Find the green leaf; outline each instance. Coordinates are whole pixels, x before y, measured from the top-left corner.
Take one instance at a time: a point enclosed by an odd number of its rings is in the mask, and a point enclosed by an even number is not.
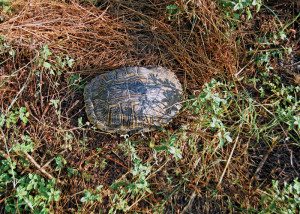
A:
[[[173,147],[170,147],[169,150],[170,153],[174,155],[175,159],[182,159],[182,157],[181,150],[177,148]]]
[[[280,31],[279,34],[279,36],[281,40],[285,40],[287,37],[284,31]]]
[[[58,105],[60,101],[61,100],[55,99],[51,99],[50,101],[50,105],[53,105],[55,109],[58,109]]]
[[[234,19],[239,20],[241,15],[238,13],[233,13],[233,15]]]
[[[243,7],[242,3],[236,3],[234,7],[233,8],[234,12],[235,11],[239,10],[244,8]]]
[[[55,170],[57,171],[62,169],[67,163],[67,162],[60,154],[58,157],[57,155],[54,159],[56,164]]]
[[[67,64],[69,68],[73,68],[72,67],[74,63],[74,59],[70,58],[70,60],[68,56],[67,58]]]
[[[300,116],[295,116],[293,117],[295,121],[294,120],[294,125],[298,126],[298,130],[300,127]]]
[[[0,128],[4,126],[5,122],[5,118],[4,114],[1,114],[0,112]]]
[[[167,151],[168,149],[168,147],[164,145],[160,146],[157,146],[153,148],[157,151]]]
[[[178,13],[179,11],[179,7],[178,6],[174,4],[169,4],[171,5],[166,6],[167,13],[170,15],[174,15]]]
[[[224,136],[226,140],[230,143],[233,141],[231,137],[230,136],[230,132],[225,132]]]
[[[50,55],[52,55],[51,51],[49,50],[48,45],[44,45],[42,48],[41,55],[44,60],[47,60]]]
[[[120,182],[114,182],[111,186],[112,189],[115,190],[116,190],[121,187],[127,185],[127,182],[123,181],[118,181]]]
[[[78,127],[83,127],[83,119],[84,118],[80,117],[77,119],[78,123]]]
[[[58,191],[54,191],[53,196],[54,201],[57,201],[55,202],[59,201],[60,197],[60,191],[56,190]]]
[[[29,113],[25,107],[21,107],[19,110],[19,117],[24,124],[26,125],[28,121]]]
[[[44,62],[43,65],[44,68],[49,69],[51,68],[51,64],[47,62]]]
[[[247,16],[247,20],[249,20],[253,18],[252,14],[249,8],[250,7],[247,7],[246,12]]]

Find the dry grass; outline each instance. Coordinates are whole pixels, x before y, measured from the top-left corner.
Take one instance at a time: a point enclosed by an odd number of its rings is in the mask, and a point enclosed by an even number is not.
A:
[[[10,135],[16,138],[28,132],[35,143],[35,151],[32,158],[50,174],[63,182],[59,186],[62,191],[61,200],[56,206],[56,212],[73,211],[79,204],[83,189],[94,188],[101,183],[106,188],[130,169],[130,160],[118,146],[119,141],[92,129],[77,127],[77,118],[82,117],[86,121],[82,100],[82,93],[71,89],[68,85],[68,79],[74,72],[85,76],[128,65],[152,65],[158,64],[172,68],[177,74],[189,93],[199,90],[202,84],[215,75],[230,75],[235,73],[238,66],[237,49],[233,39],[223,34],[226,28],[214,3],[210,1],[192,2],[188,5],[182,4],[182,13],[168,21],[165,11],[166,4],[159,1],[111,1],[99,9],[93,6],[73,1],[66,3],[59,1],[34,0],[26,1],[18,0],[13,3],[13,14],[5,17],[5,21],[0,24],[0,33],[16,52],[16,57],[11,57],[7,54],[3,56],[6,60],[1,70],[0,100],[3,111],[8,111],[8,107],[18,107],[25,106],[30,113],[29,124]],[[182,141],[182,147],[186,149],[185,157],[181,162],[171,161],[163,154],[159,156],[160,164],[156,166],[151,147],[141,142],[138,155],[145,161],[152,164],[154,173],[149,181],[152,189],[164,189],[170,193],[171,202],[168,207],[178,207],[175,209],[184,209],[185,205],[178,202],[184,198],[189,199],[191,193],[202,195],[203,188],[212,188],[219,182],[220,203],[225,190],[229,193],[237,192],[234,185],[228,185],[232,179],[247,175],[247,169],[240,166],[240,162],[247,163],[246,147],[240,144],[236,147],[228,168],[224,173],[224,165],[220,163],[220,154],[227,161],[233,148],[228,146],[221,154],[217,153],[213,155],[208,151],[203,151],[201,161],[196,151],[192,154],[186,141]],[[39,51],[46,43],[52,52],[49,61],[55,63],[55,56],[69,56],[75,59],[75,65],[72,70],[65,70],[61,76],[52,76],[46,69],[39,67],[36,62],[40,55]],[[53,158],[60,154],[67,160],[68,166],[78,170],[82,176],[68,178],[66,171],[55,171]],[[163,194],[152,194],[131,208],[136,211],[151,212],[150,204],[157,203],[167,196]],[[185,191],[179,190],[172,194],[172,186],[168,185],[167,177],[173,175],[175,171],[185,176],[189,182],[181,182],[181,176],[174,178]],[[101,205],[83,206],[83,210],[88,211],[107,208],[111,202],[107,201]],[[154,143],[159,144],[161,139],[168,137],[163,134],[152,135],[148,138],[156,139]],[[216,202],[206,203],[205,211],[213,210]],[[59,100],[59,115],[50,100]],[[26,170],[43,174],[33,164]],[[183,114],[174,125],[187,122]],[[40,70],[40,76],[35,75],[35,70]],[[6,130],[5,136],[9,135],[10,130]],[[8,145],[14,143],[8,138]],[[223,181],[219,180],[223,172]],[[234,189],[226,190],[223,186]],[[204,145],[210,148],[214,145]],[[95,149],[101,147],[101,152]],[[191,136],[197,134],[192,131]],[[111,194],[108,189],[107,196]],[[65,139],[69,135],[71,139]]]
[[[32,157],[37,163],[26,168],[24,172],[34,172],[45,176],[37,166],[41,166],[50,175],[60,180],[61,200],[54,205],[57,213],[73,212],[78,209],[83,189],[94,188],[100,184],[104,185],[104,203],[81,206],[84,212],[107,210],[112,204],[108,197],[115,193],[108,187],[115,181],[127,176],[132,164],[130,157],[125,155],[120,146],[124,143],[123,139],[109,136],[89,127],[78,127],[78,118],[82,117],[84,124],[87,120],[84,111],[82,91],[73,89],[68,83],[68,79],[75,73],[87,79],[96,74],[122,66],[135,65],[162,65],[173,69],[185,87],[187,94],[197,94],[203,84],[215,76],[233,76],[240,68],[240,48],[236,44],[235,35],[223,34],[228,30],[213,0],[180,2],[181,12],[171,20],[167,19],[165,7],[173,1],[167,1],[163,3],[159,0],[121,1],[123,0],[101,1],[101,8],[80,1],[18,0],[13,2],[11,15],[3,14],[5,19],[0,25],[0,33],[17,55],[13,57],[6,53],[0,56],[4,62],[0,70],[0,111],[7,112],[15,107],[25,106],[30,114],[28,126],[18,124],[18,130],[5,129],[2,135],[10,146],[24,134],[29,134],[35,143],[35,150]],[[184,158],[177,162],[164,152],[155,157],[149,144],[159,145],[161,140],[170,137],[165,133],[150,133],[144,141],[139,135],[131,139],[138,141],[138,154],[145,163],[149,163],[153,166],[149,181],[152,190],[158,190],[145,196],[132,206],[130,211],[153,213],[152,206],[160,203],[166,199],[166,210],[178,213],[183,210],[193,209],[203,213],[220,212],[229,209],[223,199],[229,198],[242,207],[248,207],[257,201],[257,191],[252,186],[248,150],[249,142],[245,142],[235,134],[235,142],[219,151],[212,151],[217,147],[216,137],[203,132],[197,126],[192,116],[184,111],[167,130],[178,131],[181,124],[190,124],[191,129],[179,139]],[[36,62],[40,55],[40,49],[47,44],[52,53],[48,60],[54,64],[56,56],[70,56],[76,61],[72,69],[64,69],[62,75],[51,75],[48,70],[39,66]],[[81,176],[68,177],[66,170],[55,170],[54,158],[60,154],[66,159],[68,166],[78,170]],[[51,100],[59,100],[58,109],[51,104]],[[189,144],[188,137],[203,146]],[[173,180],[170,185],[170,176]],[[40,71],[38,76],[35,71]]]
[[[93,7],[85,8],[77,3],[67,4],[60,1],[31,1],[27,2],[21,1],[15,1],[12,7],[18,8],[13,17],[8,17],[8,20],[1,24],[0,33],[12,44],[19,48],[23,48],[33,52],[39,50],[43,45],[47,44],[54,54],[66,54],[76,59],[77,65],[79,70],[83,68],[89,68],[95,66],[99,67],[104,70],[110,68],[117,67],[135,62],[129,55],[133,50],[132,43],[129,35],[125,32],[128,28],[121,20],[115,19],[109,16],[105,10],[98,10]]]
[[[85,69],[95,68],[99,70],[106,70],[126,65],[136,65],[163,64],[177,69],[173,70],[184,72],[196,79],[198,83],[203,83],[212,75],[226,72],[230,74],[235,72],[237,64],[236,53],[236,48],[232,38],[228,38],[223,34],[222,27],[226,28],[220,18],[213,2],[204,2],[200,5],[193,3],[194,11],[187,11],[175,20],[167,21],[165,13],[165,4],[145,2],[138,3],[113,1],[103,10],[90,6],[85,6],[75,2],[68,4],[57,1],[32,1],[25,3],[21,1],[15,1],[12,7],[17,8],[12,17],[7,17],[6,21],[1,24],[0,32],[13,46],[33,52],[40,49],[43,45],[48,44],[49,48],[56,54],[66,54],[76,59],[77,70],[81,71]],[[156,9],[153,13],[147,14],[147,10],[152,7]],[[139,11],[135,8],[142,8],[147,6],[146,11]],[[194,17],[194,21],[189,16]]]

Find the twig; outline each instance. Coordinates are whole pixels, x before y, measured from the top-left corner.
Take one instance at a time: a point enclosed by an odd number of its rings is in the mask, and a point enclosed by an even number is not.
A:
[[[131,206],[126,209],[127,212],[131,210],[132,208],[133,207],[137,204],[143,199],[148,197],[148,196],[152,194],[153,193],[148,193],[147,195],[143,194],[140,198],[135,201]]]
[[[257,175],[261,170],[266,161],[270,154],[273,150],[273,147],[271,147],[265,155],[259,164],[253,176],[253,178],[257,176]]]
[[[239,137],[239,135],[238,135],[235,141],[234,145],[232,149],[229,157],[227,161],[226,165],[219,181],[217,185],[218,188],[221,184],[224,176],[231,160],[233,155],[233,153],[236,147]]]
[[[119,165],[127,169],[128,171],[128,167],[124,165],[124,164],[119,161],[118,161],[110,156],[108,155],[104,157],[106,158],[104,159],[106,159],[110,160]]]
[[[285,68],[288,67],[292,67],[298,65],[300,65],[300,61],[287,65],[282,66]],[[294,75],[295,75],[295,74],[294,73]]]
[[[4,74],[4,76],[2,75],[3,78],[9,78],[13,76],[17,76],[17,73],[21,71],[23,69],[30,65],[35,59],[36,61],[36,56],[26,64],[9,75],[5,76]],[[0,87],[2,87],[6,82],[4,81],[6,80],[2,81]],[[0,62],[0,66],[3,62],[7,61],[6,60],[1,63]],[[8,58],[7,60],[9,60]]]
[[[29,73],[25,83],[24,84],[17,94],[12,101],[9,106],[6,110],[6,114],[8,113],[13,106],[14,104],[18,99],[18,98],[22,93],[28,85],[28,84],[30,81],[31,73]]]
[[[24,152],[24,153],[29,161],[41,172],[48,178],[50,179],[54,179],[54,177],[50,174],[36,162],[32,156],[26,152]],[[58,183],[63,183],[58,179],[56,179]]]
[[[196,192],[194,191],[192,194],[188,203],[184,208],[182,212],[183,214],[186,213],[190,213],[191,207],[192,209],[193,202],[196,196]]]
[[[55,157],[51,159],[42,166],[41,169],[44,169],[49,166],[49,165],[55,158]],[[66,149],[61,152],[58,154],[62,154],[66,152],[68,150]]]
[[[250,61],[242,68],[236,73],[235,72],[235,77],[238,77],[240,73],[250,65],[254,60],[253,59]]]

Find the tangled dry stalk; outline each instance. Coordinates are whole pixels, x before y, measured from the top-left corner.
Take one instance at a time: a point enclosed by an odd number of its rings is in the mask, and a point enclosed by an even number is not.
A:
[[[165,16],[165,10],[158,1],[147,7],[157,8],[154,14],[147,14],[147,11],[139,11],[135,8],[141,8],[140,3],[113,1],[102,10],[92,6],[84,6],[73,1],[69,4],[58,1],[38,1],[32,0],[25,3],[20,0],[14,2],[13,8],[18,8],[16,14],[12,17],[7,17],[7,20],[0,25],[0,32],[11,44],[29,51],[39,50],[46,43],[55,54],[66,54],[76,59],[77,70],[81,71],[84,69],[97,68],[97,70],[105,70],[126,65],[132,65],[141,64],[145,65],[158,64],[166,64],[173,67],[175,71],[180,70],[197,79],[197,83],[203,83],[213,75],[226,72],[229,74],[235,72],[237,64],[236,53],[236,48],[231,39],[226,37],[219,28],[226,26],[220,22],[214,3],[206,1],[200,4],[194,3],[194,11],[186,11],[191,20],[175,21],[168,21]],[[141,4],[151,4],[146,1]]]
[[[158,64],[172,68],[178,75],[188,93],[196,93],[203,83],[215,75],[233,75],[238,68],[238,48],[235,44],[235,39],[221,33],[228,27],[223,22],[213,1],[190,1],[188,8],[186,4],[180,5],[183,12],[169,21],[164,11],[168,2],[154,1],[104,1],[100,8],[77,1],[66,2],[51,0],[13,1],[14,15],[4,15],[5,21],[0,24],[0,33],[17,53],[12,57],[7,54],[2,57],[6,59],[1,68],[0,103],[3,111],[9,108],[25,106],[30,113],[30,124],[17,131],[20,133],[30,133],[36,144],[36,151],[32,160],[37,167],[31,166],[31,171],[39,171],[41,166],[45,173],[53,175],[57,178],[66,181],[62,186],[62,199],[57,207],[62,212],[75,208],[81,198],[78,194],[83,188],[93,188],[100,183],[109,185],[121,175],[129,171],[128,158],[114,152],[118,150],[118,142],[114,139],[96,131],[77,127],[77,118],[82,117],[86,120],[84,112],[81,93],[70,89],[68,79],[73,73],[79,73],[84,77],[123,66],[134,65],[149,65]],[[188,193],[201,195],[201,188],[212,183],[219,183],[220,191],[235,192],[246,195],[241,189],[248,189],[247,167],[239,164],[247,162],[246,146],[238,144],[236,148],[229,147],[224,150],[222,156],[228,163],[225,171],[217,154],[203,153],[204,159],[200,160],[197,154],[185,154],[186,158],[178,163],[162,159],[162,166],[157,167],[158,176],[151,178],[153,188],[169,188],[167,179],[159,174],[167,174],[178,168],[185,172],[187,166],[191,170],[186,176],[192,179],[186,187],[188,190],[185,196],[189,198]],[[40,57],[40,49],[47,44],[52,53],[49,60],[55,62],[55,56],[66,55],[75,59],[75,66],[58,77],[50,74],[43,69],[38,77],[33,71],[39,70],[36,60]],[[93,175],[89,179],[83,178],[69,179],[65,172],[56,172],[51,165],[54,155],[64,154],[68,164],[83,173],[88,172]],[[139,155],[146,160],[153,160],[149,147],[141,145]],[[244,183],[236,185],[230,184],[230,179],[244,177]],[[62,112],[58,115],[50,100],[59,100],[59,110]],[[100,169],[93,166],[104,160],[109,167]],[[135,204],[134,209],[138,211],[147,210],[147,205]],[[209,211],[216,202],[207,202],[203,210]],[[154,203],[160,201],[160,196],[154,195],[148,197]],[[83,151],[81,138],[87,139],[88,144]],[[199,142],[202,138],[209,138],[213,140],[213,136],[203,136],[200,132]],[[88,206],[82,209],[92,210],[96,208]],[[193,177],[193,173],[199,173],[198,177]],[[159,136],[150,136],[156,138],[159,142]],[[186,120],[184,115],[179,120]],[[66,135],[72,136],[66,140]],[[203,145],[209,148],[213,145]],[[174,200],[181,200],[176,196]],[[183,147],[188,146],[183,142]],[[99,147],[101,151],[95,151]]]
[[[68,4],[58,1],[29,1],[25,3],[24,1],[15,1],[13,7],[18,9],[18,14],[9,19],[5,22],[1,24],[0,30],[1,34],[7,38],[9,42],[20,48],[23,48],[32,51],[39,50],[43,45],[48,44],[49,48],[56,54],[66,54],[76,59],[79,70],[85,68],[96,66],[104,69],[121,66],[133,61],[128,56],[131,51],[133,51],[132,42],[130,42],[130,38],[126,33],[127,27],[119,20],[108,16],[107,11],[97,10],[95,7],[85,8],[78,3]]]

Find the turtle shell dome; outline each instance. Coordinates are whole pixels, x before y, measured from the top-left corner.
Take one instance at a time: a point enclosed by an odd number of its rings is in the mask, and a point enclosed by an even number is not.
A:
[[[145,132],[153,130],[158,127],[163,126],[168,124],[180,110],[183,93],[182,86],[174,73],[167,69],[162,67],[153,67],[149,68],[143,67],[127,67],[113,70],[95,77],[85,87],[84,93],[85,107],[88,119],[100,129],[107,132],[122,134],[136,132]]]

